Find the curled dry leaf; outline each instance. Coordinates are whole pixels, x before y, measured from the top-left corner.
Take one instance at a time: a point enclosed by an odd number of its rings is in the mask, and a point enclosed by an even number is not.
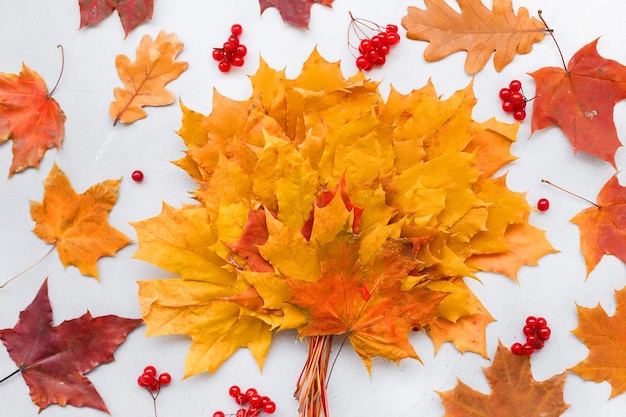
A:
[[[88,312],[77,318],[64,321],[57,326],[52,327],[53,317],[48,294],[47,279],[31,304],[20,313],[20,318],[14,328],[0,330],[0,337],[29,387],[31,398],[41,411],[53,403],[63,406],[67,404],[79,407],[89,407],[108,412],[105,403],[89,379],[83,376],[99,365],[114,361],[113,353],[120,344],[124,342],[128,334],[142,323],[142,319],[130,319],[111,315],[94,317]]]
[[[80,28],[90,25],[94,25],[110,15],[117,10],[126,36],[135,28],[145,21],[151,19],[153,14],[153,0],[79,0],[80,14]]]
[[[130,123],[146,117],[147,113],[143,110],[143,106],[164,106],[175,102],[175,95],[164,87],[175,79],[188,68],[188,63],[174,60],[182,50],[184,45],[177,38],[176,34],[167,34],[162,30],[154,41],[148,34],[143,37],[136,51],[136,60],[133,64],[126,55],[118,55],[116,59],[116,65],[120,79],[124,82],[124,88],[115,88],[114,93],[115,99],[110,106],[110,116],[115,122]]]
[[[38,168],[40,162],[47,150],[53,147],[59,148],[64,136],[64,125],[66,118],[57,101],[50,97],[43,79],[34,71],[24,64],[19,75],[13,74],[0,73],[0,144],[8,140],[13,140],[13,160],[9,172],[10,176],[29,167]]]
[[[91,187],[82,194],[76,194],[65,174],[55,163],[44,184],[44,194],[42,202],[31,201],[30,209],[32,218],[36,223],[33,232],[46,243],[55,245],[61,261],[65,267],[72,265],[77,267],[82,274],[98,278],[97,260],[104,256],[112,256],[120,249],[131,242],[127,237],[108,223],[108,215],[117,201],[119,180],[107,180]]]
[[[424,58],[428,61],[436,61],[458,51],[468,51],[464,70],[471,75],[481,71],[494,51],[494,67],[499,72],[512,61],[516,54],[526,54],[531,52],[533,44],[542,40],[546,31],[544,24],[538,19],[530,17],[527,8],[520,7],[516,15],[513,9],[511,0],[493,0],[493,11],[485,7],[481,0],[456,0],[462,12],[458,13],[442,0],[425,0],[425,10],[409,5],[408,14],[402,20],[402,24],[407,30],[407,37],[416,40],[422,40],[430,42],[424,53]]]

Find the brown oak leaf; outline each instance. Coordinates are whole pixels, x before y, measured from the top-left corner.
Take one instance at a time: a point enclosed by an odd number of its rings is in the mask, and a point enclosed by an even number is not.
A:
[[[424,58],[428,61],[437,61],[455,52],[466,50],[465,71],[471,75],[480,71],[488,61],[494,51],[494,67],[499,72],[512,61],[516,54],[526,54],[531,52],[533,44],[544,39],[546,28],[540,20],[529,17],[528,9],[521,7],[515,16],[511,0],[493,0],[493,10],[489,10],[480,0],[456,0],[462,12],[458,13],[442,0],[425,0],[426,11],[413,6],[408,7],[408,15],[402,19],[402,24],[407,30],[407,38],[415,40],[422,40],[430,42],[424,53]]]
[[[492,366],[484,370],[486,376],[492,392],[488,395],[474,390],[459,380],[454,390],[438,393],[445,408],[444,417],[487,417],[510,416],[539,417],[557,417],[563,414],[569,406],[563,401],[563,395],[566,373],[562,373],[542,382],[538,382],[533,379],[530,367],[530,357],[526,355],[515,355],[499,342]]]
[[[32,218],[36,223],[33,232],[46,243],[55,245],[60,259],[64,266],[72,265],[77,267],[82,274],[98,278],[97,260],[103,256],[113,256],[118,250],[131,242],[125,235],[108,224],[108,215],[117,200],[119,180],[107,180],[99,184],[94,185],[82,194],[77,194],[73,189],[65,173],[55,164],[44,184],[44,194],[42,203],[31,201],[30,208]]]
[[[600,382],[607,381],[611,384],[611,398],[626,392],[626,375],[623,371],[626,367],[626,313],[624,309],[626,305],[626,289],[615,291],[616,299],[616,313],[610,318],[600,305],[593,308],[588,308],[577,306],[579,322],[578,327],[572,331],[589,349],[588,356],[572,368],[570,370],[588,381]]]
[[[66,118],[58,103],[50,97],[43,79],[34,71],[24,64],[19,75],[13,74],[0,73],[0,144],[10,139],[13,139],[13,161],[9,171],[10,176],[29,167],[38,167],[40,162],[47,150],[53,147],[59,148],[64,136],[64,125]]]
[[[311,8],[313,4],[318,3],[330,7],[332,7],[333,0],[259,0],[262,14],[268,7],[276,7],[284,21],[299,27],[308,28],[310,19]]]
[[[614,153],[621,146],[613,119],[613,110],[616,103],[626,98],[626,67],[615,61],[602,58],[597,51],[597,39],[577,51],[569,62],[566,69],[555,67],[544,67],[530,74],[536,82],[536,98],[534,102],[531,127],[533,133],[550,126],[558,126],[570,141],[575,152],[582,151],[596,156],[610,163],[615,167]]]
[[[153,12],[153,0],[79,0],[80,14],[80,28],[90,25],[96,24],[113,13],[114,10],[117,10],[126,36],[134,29],[142,23],[152,18]]]
[[[176,33],[168,34],[161,30],[154,41],[148,34],[143,37],[136,51],[136,60],[133,64],[126,55],[118,55],[116,59],[116,65],[120,79],[124,82],[124,88],[115,88],[114,93],[115,99],[110,106],[110,116],[115,122],[130,123],[148,116],[142,107],[147,106],[163,106],[173,103],[175,99],[174,94],[165,88],[167,84],[175,79],[188,68],[188,63],[174,60],[184,47],[183,43],[178,41]]]
[[[52,327],[53,317],[48,295],[47,279],[31,304],[20,313],[20,318],[14,328],[0,330],[0,337],[29,387],[31,398],[41,411],[52,404],[82,406],[93,408],[108,412],[106,405],[89,379],[83,376],[101,364],[111,362],[115,359],[113,353],[120,344],[124,342],[128,334],[142,323],[142,319],[133,319],[123,318],[113,315],[94,317],[88,312],[80,317],[62,322],[60,325]]]

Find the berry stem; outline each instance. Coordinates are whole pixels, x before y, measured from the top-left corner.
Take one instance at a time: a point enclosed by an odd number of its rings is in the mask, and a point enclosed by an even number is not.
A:
[[[55,249],[56,245],[57,244],[53,244],[51,248],[36,262],[24,270],[16,274],[0,286],[0,290],[6,286],[14,280],[32,269],[38,265]]]
[[[64,71],[64,50],[63,46],[60,44],[56,47],[61,49],[61,69],[57,80],[54,86],[50,92],[48,93],[47,98],[49,98],[52,96],[59,84]]]
[[[542,10],[538,10],[538,14],[539,18],[545,26],[546,27],[546,31],[549,33],[553,40],[556,46],[560,56],[564,70],[568,73],[569,73],[569,71],[565,62],[564,57],[561,50],[559,45],[553,33],[553,29],[550,28],[542,16]]]
[[[598,208],[602,208],[597,204],[590,200],[572,192],[552,183],[552,182],[549,181],[545,179],[543,179],[540,181],[548,184],[564,192],[580,199]]]
[[[22,371],[24,369],[21,367],[17,369],[10,374],[1,379],[0,378],[0,383],[1,383],[7,380],[18,373]]]

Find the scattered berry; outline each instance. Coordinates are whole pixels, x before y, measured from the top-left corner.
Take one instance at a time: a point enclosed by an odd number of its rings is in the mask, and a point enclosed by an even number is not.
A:
[[[136,182],[140,182],[144,179],[144,175],[142,171],[138,170],[134,170],[131,175],[132,179]],[[145,371],[144,372],[145,374]]]
[[[243,31],[241,24],[233,24],[231,27],[231,34],[221,48],[214,48],[212,54],[213,59],[218,62],[218,67],[219,71],[226,73],[230,71],[232,67],[239,67],[243,66],[245,62],[244,58],[247,54],[247,48],[242,43],[241,45],[239,37]]]
[[[158,375],[155,366],[149,365],[144,368],[143,373],[139,376],[137,381],[139,386],[146,389],[150,394],[153,400],[154,404],[155,417],[157,416],[156,407],[156,400],[160,393],[161,387],[169,385],[171,382],[171,375],[168,373],[163,373]]]
[[[386,63],[391,47],[399,43],[400,39],[397,25],[389,24],[384,27],[377,24],[372,21],[356,18],[351,15],[351,21],[349,29],[348,44],[353,50],[358,51],[358,56],[355,55],[355,62],[358,69],[362,71],[369,71],[375,66],[381,66]],[[358,46],[352,43],[351,36],[355,36],[358,40]]]
[[[550,328],[547,326],[547,322],[545,318],[541,317],[528,316],[526,319],[526,323],[523,329],[523,332],[526,337],[526,343],[522,344],[518,342],[514,343],[511,347],[511,352],[516,355],[531,355],[534,351],[542,349],[544,346],[544,342],[549,339],[551,332]]]
[[[540,211],[547,211],[549,208],[549,200],[545,198],[542,198],[538,200],[537,205],[537,209]]]
[[[249,388],[243,393],[238,385],[234,385],[229,388],[228,393],[235,401],[239,405],[239,409],[233,414],[226,414],[221,411],[216,411],[213,413],[213,417],[223,417],[227,416],[242,417],[258,417],[264,412],[268,414],[273,414],[276,410],[276,404],[267,396],[261,396],[255,388]]]

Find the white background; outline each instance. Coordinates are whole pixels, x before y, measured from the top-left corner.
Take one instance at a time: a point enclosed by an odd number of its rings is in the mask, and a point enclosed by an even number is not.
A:
[[[54,96],[67,116],[65,139],[59,152],[48,151],[40,167],[6,178],[12,157],[10,142],[0,146],[0,282],[35,263],[50,248],[33,234],[28,200],[42,201],[43,182],[55,161],[64,170],[78,193],[106,179],[123,177],[119,200],[111,214],[109,223],[134,239],[136,234],[129,223],[159,214],[163,200],[176,207],[192,201],[188,193],[196,184],[168,161],[180,158],[185,147],[174,131],[180,127],[181,112],[178,105],[148,109],[148,117],[128,126],[113,126],[107,112],[114,88],[121,85],[114,64],[116,54],[133,56],[142,35],[156,36],[160,29],[177,33],[185,47],[178,59],[189,62],[189,69],[168,86],[189,107],[206,115],[211,109],[212,88],[233,99],[246,99],[252,91],[247,76],[257,70],[260,54],[273,68],[286,68],[288,77],[295,77],[315,44],[328,61],[341,60],[346,77],[357,72],[347,44],[348,10],[358,17],[399,25],[410,4],[424,8],[421,0],[335,0],[333,8],[313,5],[309,31],[284,24],[275,8],[260,15],[257,0],[155,0],[153,20],[136,28],[126,39],[116,13],[94,27],[79,30],[78,0],[0,0],[0,72],[19,73],[23,62],[40,74],[52,88],[61,67],[59,44],[65,48],[65,72]],[[493,356],[499,339],[507,345],[523,338],[521,330],[526,315],[546,316],[553,335],[543,350],[532,356],[532,372],[541,381],[572,367],[585,357],[588,349],[569,332],[577,326],[576,304],[592,307],[599,303],[612,314],[615,308],[614,291],[626,285],[623,262],[607,255],[588,278],[580,249],[578,228],[568,220],[589,205],[540,182],[543,177],[592,200],[615,171],[609,164],[584,154],[574,155],[570,144],[557,128],[549,128],[530,137],[530,114],[511,150],[519,159],[506,167],[509,188],[526,193],[531,206],[544,196],[552,203],[548,212],[531,214],[531,223],[547,231],[547,237],[559,252],[543,258],[537,267],[523,267],[517,284],[501,275],[481,275],[483,282],[469,283],[497,321],[488,327],[488,355]],[[114,416],[153,416],[151,397],[135,383],[147,363],[172,374],[174,381],[158,398],[159,417],[207,417],[217,409],[233,413],[237,407],[227,394],[229,385],[252,386],[277,401],[279,417],[298,415],[292,394],[307,351],[291,332],[276,336],[262,374],[248,352],[242,349],[213,375],[206,373],[181,381],[189,340],[183,336],[145,338],[143,325],[116,352],[116,362],[98,367],[88,375]],[[385,360],[375,360],[371,377],[348,345],[338,358],[328,392],[333,417],[372,416],[443,416],[444,410],[435,391],[452,390],[459,378],[477,390],[490,392],[482,371],[491,362],[471,353],[462,355],[448,343],[435,356],[432,343],[421,333],[410,337],[424,364],[406,359],[397,366]],[[98,263],[101,281],[81,276],[76,268],[63,269],[55,251],[34,269],[0,291],[0,328],[14,327],[20,311],[31,302],[47,275],[55,324],[81,315],[88,309],[95,315],[115,314],[127,317],[140,317],[136,280],[168,276],[153,266],[130,258],[136,248],[134,242],[112,258],[104,258]],[[515,9],[525,5],[534,16],[539,8],[554,29],[566,59],[598,36],[600,55],[626,63],[624,14],[626,7],[614,0],[514,0]],[[401,27],[402,42],[392,50],[386,65],[369,73],[386,96],[390,83],[403,93],[423,86],[430,77],[443,98],[464,87],[472,80],[462,69],[466,53],[459,53],[432,64],[423,60],[424,42],[407,40]],[[473,118],[481,122],[495,115],[500,121],[513,122],[511,115],[501,112],[498,90],[513,79],[521,79],[527,96],[533,96],[535,82],[526,74],[545,66],[560,66],[560,59],[551,38],[546,37],[529,55],[519,56],[499,74],[494,71],[492,61],[473,80],[478,101]],[[584,382],[577,375],[569,374],[565,384],[566,417],[618,416],[626,409],[626,394],[609,400],[610,385]],[[231,24],[238,22],[245,28],[241,40],[250,50],[244,67],[222,75],[211,57],[211,50],[225,42]],[[36,416],[37,410],[20,375],[0,384],[0,416]],[[52,405],[41,414],[48,417],[104,416],[99,410]],[[16,369],[5,349],[0,349],[0,377]],[[616,106],[615,119],[620,137],[625,138],[626,107]],[[130,173],[141,168],[146,178],[141,184],[132,182]],[[624,169],[626,156],[621,148],[616,155],[618,169]]]

